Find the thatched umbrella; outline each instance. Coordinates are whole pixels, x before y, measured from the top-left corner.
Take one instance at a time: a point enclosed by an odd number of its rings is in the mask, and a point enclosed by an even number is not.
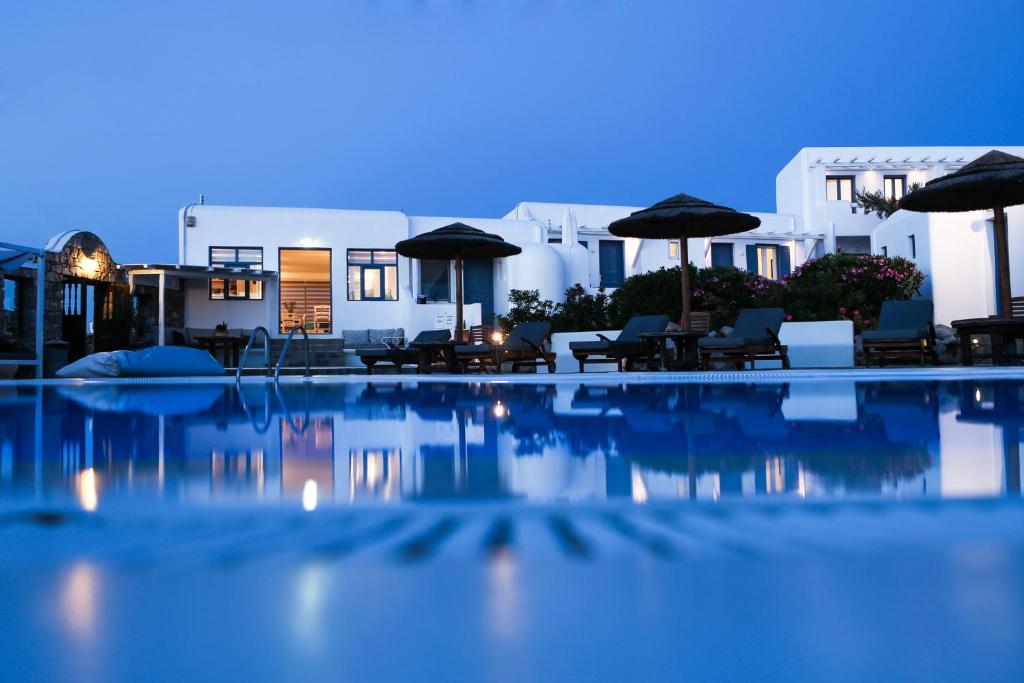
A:
[[[455,260],[456,284],[456,327],[455,336],[458,341],[463,327],[463,259],[486,258],[490,259],[511,256],[521,253],[521,248],[505,241],[498,235],[490,234],[462,223],[457,222],[400,242],[396,244],[396,251],[403,256],[420,259]]]
[[[682,294],[682,325],[684,330],[689,330],[690,297],[687,238],[722,236],[752,230],[760,225],[760,218],[683,194],[679,194],[610,224],[609,231],[615,236],[651,239],[679,239]]]
[[[1011,315],[1011,291],[1007,229],[1004,211],[1006,207],[1024,204],[1024,159],[994,149],[955,172],[930,181],[924,186],[904,196],[900,202],[900,208],[917,212],[958,212],[993,209],[994,213],[994,232],[998,285],[1000,294],[999,313],[1004,316]]]

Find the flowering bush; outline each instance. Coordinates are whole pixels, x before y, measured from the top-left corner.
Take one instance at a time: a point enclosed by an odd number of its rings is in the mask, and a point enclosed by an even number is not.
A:
[[[712,329],[733,324],[741,308],[781,306],[786,310],[785,320],[808,321],[847,319],[853,321],[856,332],[875,327],[884,300],[905,300],[919,294],[925,277],[913,263],[903,258],[847,254],[831,254],[801,265],[780,282],[732,267],[697,268],[690,264],[691,310],[710,312]],[[499,320],[506,331],[518,323],[534,320],[550,320],[555,332],[621,329],[631,316],[664,313],[679,321],[682,305],[679,266],[630,276],[609,296],[602,290],[593,296],[578,284],[567,290],[565,302],[560,304],[541,299],[537,290],[512,290],[510,294],[511,312]]]
[[[737,268],[723,267],[698,269],[690,263],[691,311],[710,311],[712,328],[716,328],[733,324],[740,308],[774,306],[778,303],[780,283]],[[677,322],[681,317],[682,301],[679,266],[631,276],[612,294],[609,316],[614,327],[621,327],[631,316],[664,312]]]
[[[830,254],[802,265],[783,281],[782,302],[788,314],[797,320],[806,321],[851,319],[857,332],[876,326],[882,303],[886,300],[907,300],[919,294],[925,277],[911,261],[902,258],[839,253]]]

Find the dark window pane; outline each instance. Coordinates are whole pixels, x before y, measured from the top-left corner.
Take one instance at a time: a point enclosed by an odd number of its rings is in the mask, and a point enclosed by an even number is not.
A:
[[[450,301],[450,262],[446,260],[422,260],[420,264],[420,293],[431,301]]]

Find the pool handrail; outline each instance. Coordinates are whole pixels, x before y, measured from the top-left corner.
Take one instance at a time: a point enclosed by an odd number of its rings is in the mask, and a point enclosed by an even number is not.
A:
[[[309,359],[309,346],[308,348],[309,338],[304,325],[296,324],[289,331],[281,352],[277,363],[274,369],[274,379],[276,383],[279,380],[281,367],[285,359],[286,355],[296,331],[300,331],[303,336],[304,340],[305,378],[311,377],[311,371]]]
[[[254,344],[259,333],[263,333],[264,347],[264,352],[266,360],[267,372],[267,377],[271,376],[271,360],[269,331],[264,326],[256,326],[253,330],[247,343],[241,358],[236,369],[236,382],[240,381],[243,368],[244,368],[251,349]]]

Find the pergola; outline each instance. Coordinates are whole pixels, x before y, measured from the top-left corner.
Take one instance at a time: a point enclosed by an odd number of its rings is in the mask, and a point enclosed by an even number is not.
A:
[[[204,280],[208,282],[212,279],[250,280],[269,281],[277,278],[277,273],[273,271],[216,266],[203,266],[168,264],[120,264],[119,268],[127,273],[130,293],[134,293],[137,278],[142,277],[146,278],[155,277],[158,291],[158,345],[165,345],[165,292],[168,277],[184,280]]]
[[[44,249],[23,246],[4,242],[0,242],[0,274],[7,272],[16,273],[21,266],[27,262],[34,259],[36,266],[35,354],[35,360],[0,360],[0,365],[36,365],[36,378],[42,379],[43,375],[43,355],[46,257]]]

